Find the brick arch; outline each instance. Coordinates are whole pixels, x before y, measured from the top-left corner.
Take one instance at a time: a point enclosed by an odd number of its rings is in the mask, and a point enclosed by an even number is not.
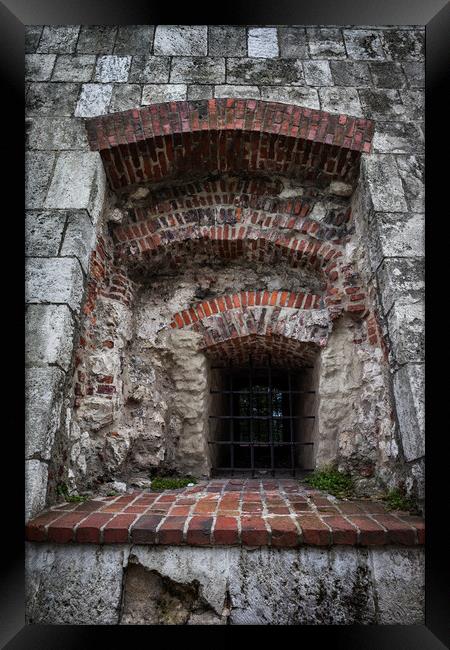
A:
[[[193,177],[213,173],[258,173],[281,174],[325,184],[334,179],[340,179],[351,183],[356,179],[361,152],[370,152],[373,133],[373,121],[325,112],[282,103],[231,98],[161,103],[86,120],[90,147],[100,152],[111,187],[116,190],[148,181],[159,182],[163,180]]]

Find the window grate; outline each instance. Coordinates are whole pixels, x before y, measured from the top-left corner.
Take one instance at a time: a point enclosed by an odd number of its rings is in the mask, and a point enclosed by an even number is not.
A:
[[[247,366],[233,366],[231,361],[226,365],[214,365],[211,369],[220,372],[219,378],[220,388],[211,387],[210,393],[213,397],[214,412],[210,416],[210,444],[213,448],[213,473],[250,473],[254,477],[258,472],[274,475],[288,472],[294,476],[300,468],[299,462],[303,448],[313,448],[313,442],[305,439],[304,422],[314,423],[315,415],[301,413],[301,397],[294,400],[294,396],[316,395],[314,390],[304,390],[299,384],[299,371],[274,369],[269,357],[266,365],[253,365],[251,357]],[[310,369],[310,365],[303,368]]]

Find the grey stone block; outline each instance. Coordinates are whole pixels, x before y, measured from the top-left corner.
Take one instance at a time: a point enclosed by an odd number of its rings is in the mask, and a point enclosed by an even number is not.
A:
[[[401,90],[400,95],[404,106],[405,118],[409,120],[414,120],[423,121],[425,116],[425,94],[423,90]]]
[[[131,65],[131,56],[106,55],[98,57],[94,77],[94,81],[102,83],[121,82],[127,82]]]
[[[27,256],[40,257],[53,257],[57,256],[61,245],[63,231],[66,221],[66,213],[63,211],[52,212],[46,211],[28,211],[26,215],[25,224],[25,253]]]
[[[188,86],[187,97],[190,100],[209,99],[213,97],[214,90],[214,86],[210,85],[197,85],[193,84]]]
[[[213,25],[209,27],[209,48],[208,52],[210,56],[246,56],[247,53],[246,30],[245,26],[225,26]]]
[[[406,86],[406,78],[400,63],[389,61],[372,61],[369,65],[374,85],[379,88],[398,89]]]
[[[353,59],[367,60],[378,59],[384,59],[385,57],[380,37],[379,32],[374,30],[364,30],[360,29],[350,30],[344,29],[343,33],[348,56]]]
[[[138,84],[114,84],[111,102],[109,108],[109,112],[117,112],[139,107],[141,103],[142,86]]]
[[[280,52],[280,56],[284,58],[296,58],[305,59],[309,58],[309,53],[306,36],[306,31],[304,27],[280,27],[278,31]]]
[[[25,205],[27,209],[39,208],[43,207],[45,198],[52,174],[55,157],[54,153],[32,151],[26,153],[25,164]]]
[[[374,154],[362,160],[361,164],[364,168],[374,210],[382,212],[406,212],[408,208],[405,200],[403,188],[394,156],[382,154]]]
[[[131,69],[129,77],[129,81],[133,83],[165,83],[169,81],[170,67],[170,57],[154,56],[133,56]]]
[[[403,303],[395,302],[389,313],[388,320],[389,337],[391,342],[391,347],[396,363],[400,365],[407,363],[425,362],[424,339],[424,304],[423,300],[419,300],[411,303]]]
[[[368,63],[364,62],[342,61],[330,61],[330,67],[334,85],[339,86],[350,86],[352,87],[365,86],[371,83],[371,79],[369,70]]]
[[[124,25],[119,27],[114,50],[114,54],[124,54],[128,55],[133,54],[143,54],[150,53],[152,47],[155,28],[149,25]]]
[[[408,61],[407,63],[406,61],[402,63],[403,69],[408,80],[409,86],[412,88],[424,88],[425,84],[425,66],[424,62]]]
[[[384,258],[395,257],[424,257],[424,215],[415,213],[387,213],[379,212],[374,214],[370,224],[369,249],[372,270],[377,270]]]
[[[80,30],[80,26],[58,26],[53,25],[44,27],[37,51],[40,53],[70,53],[74,52]]]
[[[406,118],[405,113],[405,108],[400,97],[399,91],[394,89],[359,89],[359,94],[365,117],[379,121],[386,121],[401,120]]]
[[[207,26],[176,26],[158,25],[155,32],[154,47],[154,55],[201,56],[207,54]]]
[[[265,58],[273,58],[278,56],[279,52],[278,44],[277,29],[275,28],[255,27],[257,28],[249,28],[248,33],[248,57]]]
[[[56,54],[27,54],[25,57],[25,80],[30,81],[46,81],[50,79],[56,59]]]
[[[253,86],[221,85],[216,85],[214,89],[214,96],[217,98],[233,97],[240,98],[251,98],[260,99],[260,90],[258,86]]]
[[[71,116],[74,112],[78,94],[79,85],[74,83],[35,82],[30,84],[26,97],[26,115],[31,116],[37,114],[41,115],[64,116]]]
[[[27,258],[25,268],[25,284],[26,302],[38,304],[44,303],[67,304],[75,311],[79,309],[83,293],[83,276],[79,262],[73,258]]]
[[[25,521],[27,521],[44,509],[46,502],[46,498],[48,478],[48,467],[46,463],[43,463],[38,460],[29,460],[25,462]]]
[[[176,83],[182,82],[185,83],[223,83],[225,80],[225,59],[221,57],[182,57],[173,59],[170,77],[170,81]]]
[[[63,395],[63,384],[65,377],[65,373],[57,367],[32,367],[26,369],[25,394],[25,449],[26,459],[37,458],[41,460],[50,460],[56,432],[60,426]]]
[[[341,30],[334,28],[307,28],[306,33],[311,57],[321,59],[345,59],[347,56],[342,36]]]
[[[331,73],[329,61],[322,61],[316,60],[314,61],[307,61],[303,62],[304,75],[306,84],[314,87],[327,86],[333,86],[333,79]]]
[[[79,211],[72,211],[68,212],[67,223],[60,254],[62,256],[75,256],[79,261],[86,274],[87,272],[89,263],[90,255],[95,243],[95,230],[86,211],[81,210]]]
[[[42,116],[37,115],[27,120],[27,148],[31,149],[46,150],[89,150],[86,128],[83,120],[75,117],[52,117],[48,115]]]
[[[334,87],[330,88],[319,88],[319,95],[321,107],[321,110],[328,111],[332,113],[343,113],[358,117],[363,116],[363,112],[360,103],[356,89],[352,88]]]
[[[425,205],[424,170],[424,156],[399,156],[395,157],[404,189],[406,201],[410,210],[416,212],[420,212],[424,211]]]
[[[424,364],[407,364],[397,370],[394,376],[394,393],[401,440],[406,461],[411,461],[424,456],[425,452],[425,442],[424,419],[425,410],[424,399]]]
[[[424,138],[422,132],[416,124],[408,122],[380,122],[376,125],[373,140],[373,151],[376,153],[391,153],[393,154],[422,153],[424,149]]]
[[[69,308],[65,305],[27,305],[25,328],[25,356],[26,364],[30,366],[43,366],[49,371],[54,368],[47,368],[48,364],[56,364],[65,371],[69,369],[73,350],[73,339],[74,329],[72,317]],[[32,403],[29,408],[34,408]],[[48,403],[46,407],[50,410]]]
[[[159,85],[155,84],[150,84],[143,87],[141,104],[145,105],[162,102],[185,100],[187,96],[187,84],[163,84]]]
[[[257,85],[261,84],[278,85],[284,85],[288,84],[299,85],[303,85],[304,81],[302,65],[300,59],[263,59],[241,58],[229,58],[227,61],[227,83],[236,84],[246,84]]]
[[[386,30],[382,32],[382,43],[388,59],[401,61],[412,60],[424,61],[425,53],[425,34],[424,30]]]
[[[93,74],[96,58],[94,55],[60,55],[57,59],[52,78],[53,81],[80,82],[87,82],[91,80]]]
[[[25,25],[25,53],[28,54],[35,53],[39,43],[43,29],[43,25]]]
[[[423,297],[424,287],[424,262],[423,258],[387,258],[383,262],[377,272],[377,276],[381,297],[384,314],[388,314],[394,303],[405,304],[416,302]]]
[[[77,52],[85,54],[112,54],[117,32],[117,26],[87,25],[82,25],[77,45]]]
[[[320,109],[318,93],[316,89],[303,87],[281,86],[261,86],[261,93],[262,99],[267,100],[284,103],[289,103],[299,105],[303,107],[314,109]]]
[[[113,88],[113,84],[83,84],[81,91],[80,97],[77,104],[75,112],[75,116],[80,117],[94,117],[108,113],[109,105],[111,100]]]

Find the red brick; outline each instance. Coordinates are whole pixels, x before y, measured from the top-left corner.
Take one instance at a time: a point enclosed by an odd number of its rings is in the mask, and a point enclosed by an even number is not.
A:
[[[164,515],[158,514],[152,515],[143,515],[132,525],[130,533],[131,533],[131,539],[132,543],[143,544],[154,544],[156,541],[156,530],[161,521],[164,519]]]
[[[159,527],[157,537],[158,543],[167,545],[172,544],[181,544],[183,541],[183,531],[186,520],[186,516],[167,516],[161,526]]]
[[[79,543],[101,543],[100,531],[101,527],[109,521],[113,515],[109,514],[95,513],[88,516],[82,523],[78,525],[75,534],[75,541]]]
[[[217,516],[214,526],[213,533],[213,543],[217,545],[230,545],[239,544],[238,519],[235,517]]]
[[[210,541],[211,531],[213,523],[213,517],[194,516],[189,523],[186,539],[187,543],[193,545],[210,545]]]
[[[46,526],[62,517],[66,513],[59,511],[48,511],[32,519],[26,526],[26,539],[30,541],[36,541],[38,542],[45,541],[47,537]]]
[[[305,515],[298,515],[297,520],[301,528],[302,534],[302,539],[304,544],[326,546],[331,544],[331,534],[329,529],[320,518],[314,515],[307,514]]]
[[[383,528],[378,524],[368,517],[352,515],[348,516],[349,521],[359,529],[358,543],[362,545],[382,545],[386,543],[387,537]]]
[[[417,534],[415,528],[391,515],[387,514],[377,514],[372,517],[387,530],[388,541],[394,544],[409,545],[415,545],[417,542]]]
[[[264,519],[260,517],[243,515],[241,518],[241,536],[242,544],[249,546],[264,546],[269,544],[269,533],[266,527]]]
[[[53,523],[48,526],[47,533],[47,537],[48,541],[59,543],[66,543],[73,540],[75,525],[81,522],[87,515],[87,513],[68,513]]]
[[[300,539],[297,527],[293,520],[288,516],[279,516],[277,517],[267,517],[266,522],[270,524],[271,532],[271,542],[272,546],[283,547],[294,547],[298,545],[300,541]]]
[[[337,544],[354,545],[357,541],[357,529],[347,520],[340,516],[324,516],[322,520],[332,528],[332,543]]]
[[[103,543],[127,543],[129,540],[129,529],[130,527],[136,519],[137,515],[131,514],[121,514],[113,517],[105,526],[103,530]]]

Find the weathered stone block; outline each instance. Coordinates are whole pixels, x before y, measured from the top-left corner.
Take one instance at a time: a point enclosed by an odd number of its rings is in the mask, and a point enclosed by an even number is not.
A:
[[[396,160],[400,175],[403,185],[406,199],[408,206],[411,211],[424,212],[425,204],[424,169],[424,156],[396,156]]]
[[[87,209],[93,222],[95,224],[102,209],[106,183],[104,169],[98,152],[63,152],[59,156],[55,169],[53,179],[48,192],[45,207],[63,209],[67,208],[82,209]]]
[[[393,257],[424,257],[424,215],[420,213],[380,213],[375,213],[370,225],[369,250],[372,270],[376,270],[384,258]]]
[[[98,57],[94,77],[94,81],[103,83],[120,82],[127,82],[131,64],[131,56],[106,55]]]
[[[245,26],[227,26],[211,25],[209,28],[209,56],[246,56],[247,53],[246,30]]]
[[[156,84],[150,84],[143,87],[142,97],[141,101],[142,105],[147,105],[152,103],[185,100],[187,95],[187,84],[164,84],[160,85]]]
[[[384,49],[386,52],[387,58],[400,61],[413,60],[418,60],[423,61],[425,53],[425,34],[424,30],[397,30],[386,30],[382,32],[382,41]]]
[[[27,148],[31,149],[46,150],[57,150],[74,149],[88,151],[89,149],[85,125],[83,120],[77,118],[67,117],[52,117],[48,115],[42,116],[35,115],[27,120]]]
[[[73,322],[69,308],[65,305],[27,305],[25,326],[26,334],[26,363],[33,366],[41,366],[47,364],[56,364],[67,371],[70,364],[73,346]]]
[[[396,163],[394,157],[389,155],[380,155],[375,154],[363,159],[361,164],[365,170],[365,177],[367,181],[373,205],[374,211],[399,212],[406,212],[408,208],[405,200],[403,188]]]
[[[132,64],[129,77],[129,82],[136,83],[166,83],[169,81],[170,67],[170,57],[156,56],[133,56]]]
[[[33,459],[25,461],[25,521],[27,521],[44,509],[46,501],[46,497],[48,477],[48,468],[47,464]]]
[[[356,89],[351,88],[333,87],[331,88],[319,88],[319,95],[322,110],[334,113],[345,113],[354,116],[364,116]]]
[[[52,78],[53,81],[80,82],[87,82],[91,80],[94,69],[96,58],[94,55],[60,55],[57,59]]]
[[[238,98],[251,98],[260,99],[260,91],[259,87],[255,86],[251,86],[223,85],[216,85],[214,89],[214,96],[217,98],[233,97]]]
[[[37,50],[40,53],[70,53],[74,52],[80,30],[80,26],[56,26],[45,26],[42,33]]]
[[[374,85],[379,88],[385,88],[396,89],[406,87],[406,78],[404,74],[400,63],[389,61],[374,61],[369,64]]]
[[[62,239],[63,230],[66,220],[66,213],[62,211],[61,212],[41,211],[29,211],[26,213],[25,226],[25,254],[28,256],[41,257],[57,257]]]
[[[25,53],[30,54],[36,52],[43,29],[43,25],[25,25]]]
[[[423,88],[425,84],[425,67],[424,62],[408,61],[402,62],[403,69],[405,73],[408,80],[409,86],[412,88]]]
[[[190,100],[209,99],[213,97],[214,93],[214,86],[205,84],[197,85],[193,84],[188,86],[187,97]]]
[[[85,54],[112,54],[118,27],[116,26],[88,25],[82,25],[77,44],[77,52]]]
[[[400,99],[399,91],[394,89],[359,89],[359,95],[364,111],[364,115],[369,118],[379,121],[388,121],[406,119],[405,112],[405,108]]]
[[[309,58],[309,54],[306,36],[306,32],[304,27],[280,27],[278,30],[279,36],[280,56],[284,58],[296,58],[305,59]]]
[[[275,28],[250,28],[248,31],[248,57],[265,58],[273,58],[278,56],[279,52],[278,48],[277,29]]]
[[[227,61],[227,82],[233,84],[251,84],[255,85],[264,84],[273,84],[280,85],[285,84],[302,85],[304,81],[302,65],[300,59],[266,59],[238,58],[229,58]]]
[[[56,59],[56,55],[52,54],[27,54],[25,57],[25,79],[28,81],[46,81],[50,79]]]
[[[371,80],[368,63],[364,62],[342,61],[330,61],[330,67],[334,85],[339,86],[349,86],[353,87],[364,86],[370,84]]]
[[[395,301],[405,304],[414,302],[423,297],[424,283],[424,262],[423,258],[387,258],[383,262],[378,271],[377,276],[381,293],[381,297],[384,313],[387,314],[392,307]]]
[[[373,149],[375,153],[421,153],[424,149],[424,139],[421,131],[416,124],[408,122],[381,122],[376,125],[373,141]]]
[[[67,83],[38,82],[30,84],[26,97],[26,115],[31,116],[37,114],[41,115],[64,116],[69,116],[73,115],[77,99],[79,89],[79,85],[74,83]]]
[[[425,113],[425,94],[423,90],[400,90],[401,101],[403,102],[405,119],[412,120],[417,120],[424,121]]]
[[[372,59],[384,59],[385,56],[380,38],[379,33],[375,31],[358,29],[354,30],[343,29],[343,33],[348,56],[353,59],[367,60]]]
[[[80,307],[83,291],[83,279],[81,267],[75,258],[53,258],[49,259],[39,258],[28,258],[25,267],[25,291],[27,303],[60,303],[69,305],[75,311]]]
[[[155,32],[154,51],[155,55],[201,56],[207,54],[207,26],[176,26],[158,25]]]
[[[133,55],[149,53],[152,47],[155,28],[149,25],[121,25],[119,28],[116,40],[114,52],[116,54],[120,54]]]
[[[225,80],[225,59],[221,57],[182,57],[173,59],[170,80],[172,82],[207,83],[223,83]]]
[[[320,109],[320,104],[317,90],[312,88],[284,86],[261,86],[261,95],[262,99],[285,103],[290,103],[313,109]]]
[[[52,173],[55,157],[55,153],[33,152],[27,152],[25,162],[25,205],[27,209],[40,208],[43,206]]]
[[[26,402],[25,437],[25,448],[26,458],[37,457],[42,460],[50,460],[56,432],[60,426],[63,397],[63,385],[66,373],[55,367],[35,367],[26,369],[25,398]]]
[[[80,97],[77,104],[75,112],[75,116],[82,117],[92,117],[107,114],[112,95],[113,85],[111,84],[83,84],[81,91]]]
[[[141,102],[142,87],[138,84],[114,84],[111,102],[109,108],[109,112],[117,112],[139,107]]]
[[[405,304],[398,302],[394,303],[389,313],[388,320],[389,336],[396,363],[400,365],[411,362],[414,363],[425,361],[424,350],[424,303],[422,299],[415,302],[409,302]]]
[[[394,392],[401,439],[405,457],[408,462],[424,456],[425,452],[424,414],[425,410],[424,399],[424,364],[418,363],[409,363],[398,369],[394,376]]]
[[[347,54],[345,48],[342,36],[341,30],[334,28],[307,28],[306,32],[308,41],[309,49],[312,58],[325,59],[334,59],[347,58]]]
[[[86,211],[82,210],[78,211],[69,211],[67,218],[67,224],[61,249],[60,256],[75,256],[79,261],[84,271],[87,273],[88,269],[90,255],[95,242],[95,230]]]
[[[327,61],[304,61],[303,65],[306,85],[315,86],[333,86],[333,81],[330,68],[330,63]]]

